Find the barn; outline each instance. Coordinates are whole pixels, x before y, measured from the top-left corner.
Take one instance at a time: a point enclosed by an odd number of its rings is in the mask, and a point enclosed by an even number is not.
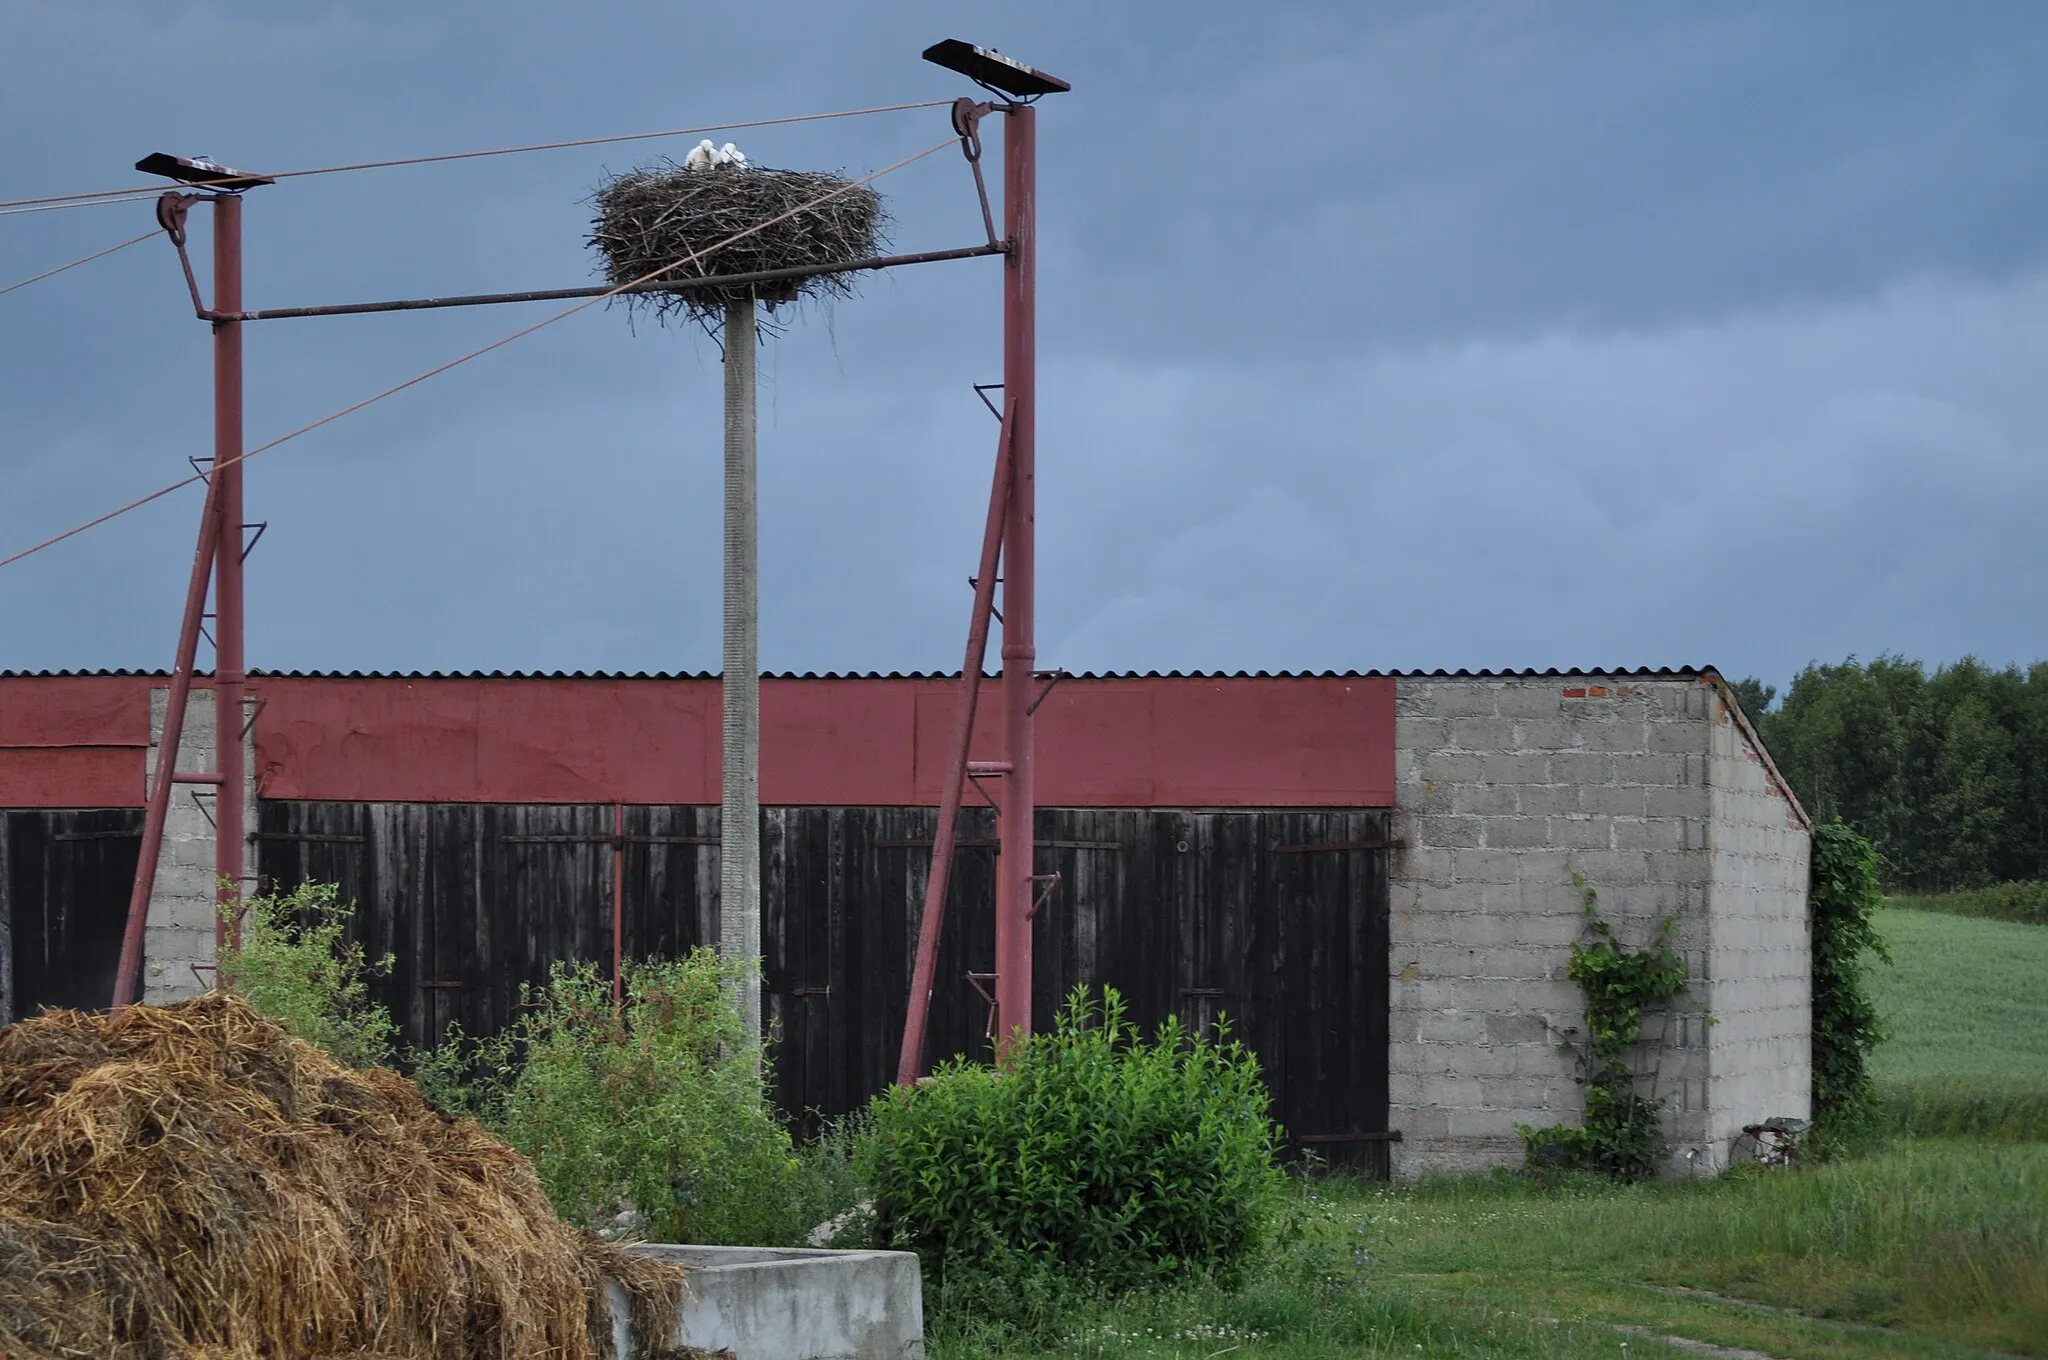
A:
[[[1645,1038],[1644,1081],[1666,1104],[1677,1173],[1723,1164],[1745,1122],[1808,1112],[1810,1007],[1806,897],[1810,826],[1727,685],[1713,668],[1292,675],[1087,675],[1062,679],[1038,712],[1039,870],[1060,879],[1033,923],[1037,1015],[1083,981],[1119,987],[1139,1021],[1227,1019],[1261,1059],[1291,1143],[1386,1175],[1473,1169],[1519,1158],[1514,1126],[1576,1119],[1581,1097],[1555,1033],[1580,1021],[1582,999],[1564,970],[1583,923],[1575,873],[1599,891],[1603,913],[1635,943],[1672,916],[1692,985]],[[717,676],[253,673],[238,723],[251,781],[246,873],[265,888],[339,882],[369,951],[395,960],[377,989],[414,1042],[430,1041],[449,1020],[493,1031],[552,960],[660,956],[718,940],[719,686]],[[795,1116],[853,1109],[893,1077],[958,677],[776,675],[762,680],[763,1000],[779,1103]],[[108,1002],[169,688],[162,673],[0,673],[0,1018]],[[174,999],[210,982],[214,850],[209,788],[180,784],[165,835],[146,936],[145,997]],[[989,1014],[978,977],[993,966],[994,815],[987,805],[963,810],[931,1024],[934,1055],[979,1050]],[[211,768],[212,694],[194,689],[178,768]]]

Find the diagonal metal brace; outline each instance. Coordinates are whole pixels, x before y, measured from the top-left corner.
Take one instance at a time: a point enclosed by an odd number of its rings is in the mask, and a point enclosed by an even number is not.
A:
[[[965,975],[970,984],[989,1006],[988,1019],[985,1029],[985,1037],[993,1039],[996,1031],[997,1003],[995,995],[984,986],[983,982],[993,982],[999,976],[995,973],[978,973],[970,971]]]
[[[1056,685],[1062,680],[1070,676],[1063,668],[1048,672],[1037,672],[1037,678],[1044,679],[1046,683],[1027,708],[1027,715],[1034,714]]]
[[[1030,882],[1045,884],[1026,913],[1026,920],[1034,919],[1038,912],[1049,900],[1061,881],[1061,874],[1057,872],[1048,874],[1031,876]]]

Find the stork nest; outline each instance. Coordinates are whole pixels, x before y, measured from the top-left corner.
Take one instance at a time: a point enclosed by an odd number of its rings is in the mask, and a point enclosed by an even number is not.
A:
[[[770,309],[806,297],[852,295],[850,274],[829,273],[753,283],[720,284],[717,276],[785,269],[841,265],[875,256],[883,242],[886,217],[880,196],[871,188],[832,174],[733,166],[688,170],[668,161],[611,178],[595,195],[596,216],[588,243],[605,253],[607,282],[617,287],[673,265],[674,288],[619,295],[665,319],[675,314],[706,322],[732,301],[758,300]]]
[[[346,1068],[233,997],[215,994],[169,1007],[132,1007],[113,1017],[57,1010],[0,1030],[0,1355],[158,1360],[415,1357],[509,1360],[592,1360],[614,1349],[606,1277],[625,1285],[643,1352],[663,1354],[683,1280],[676,1267],[608,1245],[557,1219],[528,1161],[469,1122],[438,1113],[403,1076]]]

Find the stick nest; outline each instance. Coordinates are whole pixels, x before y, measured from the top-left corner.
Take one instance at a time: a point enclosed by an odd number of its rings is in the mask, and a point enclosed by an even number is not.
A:
[[[878,193],[832,174],[731,166],[691,170],[667,162],[614,177],[597,192],[590,244],[604,253],[607,281],[614,286],[630,283],[671,264],[675,289],[620,295],[665,319],[677,313],[702,322],[722,313],[726,302],[756,299],[770,308],[809,296],[850,297],[851,275],[828,274],[739,285],[683,281],[789,268],[839,265],[876,256],[883,241],[886,218]],[[719,243],[765,222],[769,224],[719,248]]]
[[[169,1007],[131,1007],[115,1017],[53,1011],[0,1031],[0,1354],[154,1360],[412,1357],[583,1360],[611,1355],[613,1338],[604,1278],[624,1284],[644,1354],[663,1354],[683,1283],[679,1269],[583,1235],[555,1217],[529,1162],[476,1126],[439,1113],[399,1074],[347,1069],[231,996],[214,994]]]

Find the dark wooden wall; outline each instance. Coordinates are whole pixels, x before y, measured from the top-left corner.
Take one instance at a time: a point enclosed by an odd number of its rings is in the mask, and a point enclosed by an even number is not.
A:
[[[1385,1132],[1387,1105],[1387,814],[1383,811],[1040,810],[1038,872],[1059,872],[1062,882],[1034,922],[1034,1011],[1042,1026],[1071,987],[1084,982],[1119,988],[1134,1020],[1148,1028],[1171,1013],[1198,1027],[1224,1017],[1261,1058],[1280,1122],[1329,1160],[1385,1170]],[[333,881],[360,910],[357,932],[372,956],[392,955],[395,967],[377,988],[414,1043],[431,1042],[451,1018],[472,1032],[493,1032],[509,1020],[520,983],[541,981],[552,959],[610,960],[614,808],[602,805],[375,804],[271,801],[261,804],[259,869],[271,886]],[[771,1053],[779,1103],[793,1115],[831,1116],[856,1108],[893,1078],[937,812],[924,808],[798,807],[763,810],[764,1012],[777,1039]],[[627,957],[669,956],[717,939],[718,811],[715,807],[625,807],[623,937]],[[965,975],[993,970],[994,823],[989,809],[965,811],[943,933],[927,1060],[985,1053],[988,1006]]]
[[[46,1007],[103,1008],[110,1004],[125,917],[139,851],[143,813],[140,809],[76,810],[0,810],[0,1023],[32,1015]]]

